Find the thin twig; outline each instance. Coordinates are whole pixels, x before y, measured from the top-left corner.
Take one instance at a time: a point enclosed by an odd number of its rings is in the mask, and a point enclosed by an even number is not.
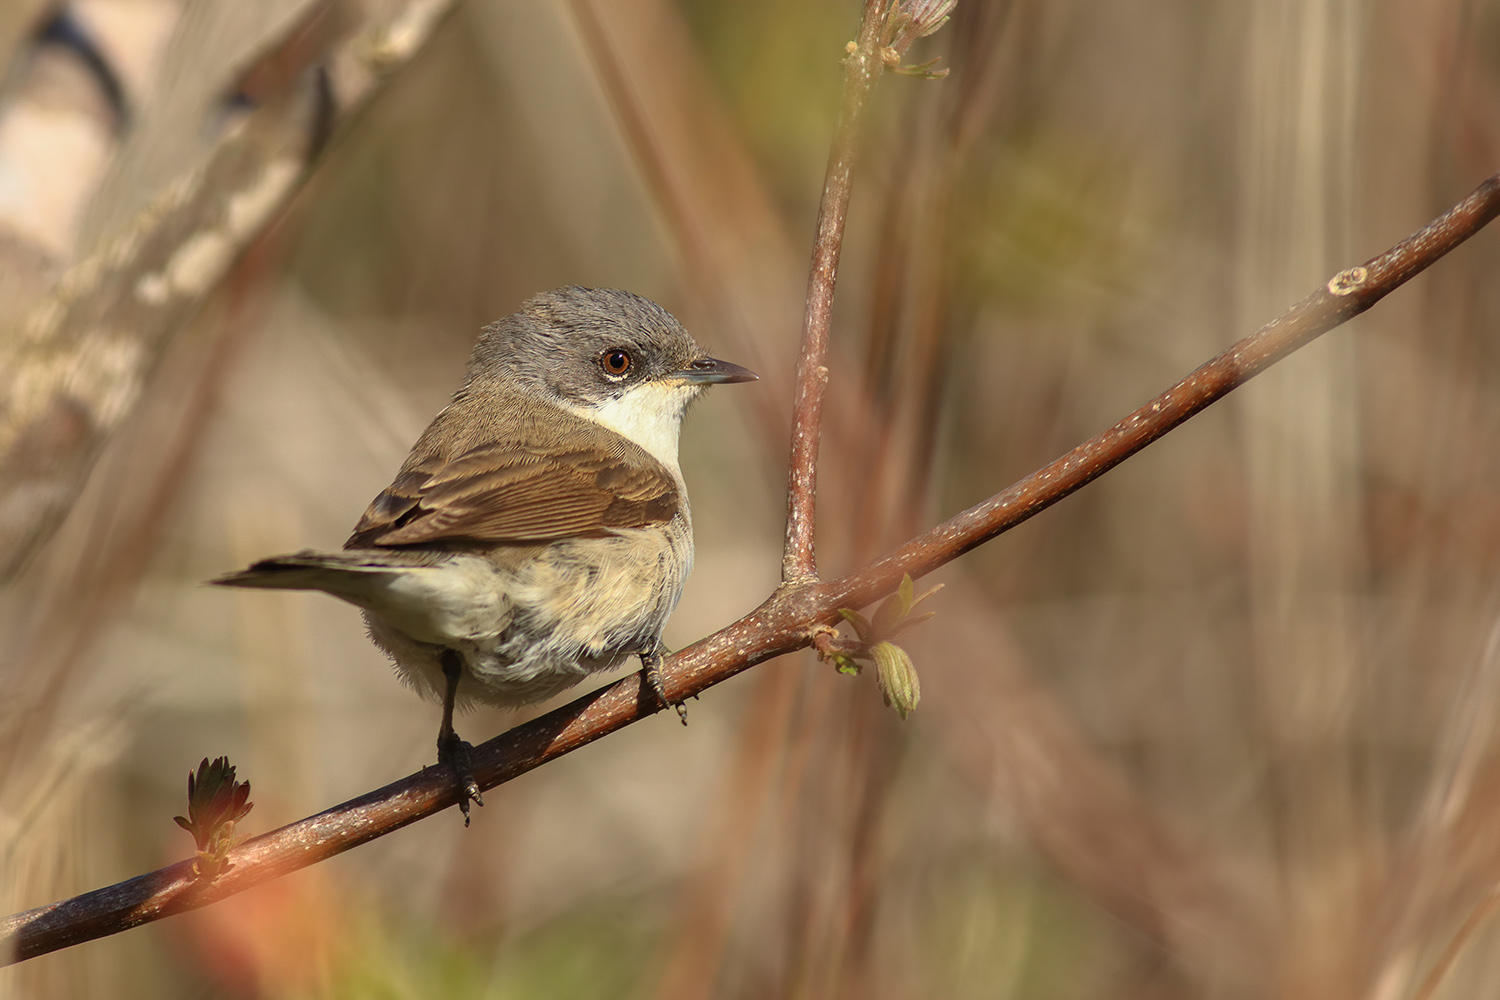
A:
[[[814,626],[835,622],[839,608],[862,607],[894,590],[905,572],[918,577],[1006,531],[1085,485],[1313,338],[1353,318],[1445,255],[1500,214],[1500,177],[1497,173],[1440,218],[1365,265],[1344,271],[1282,316],[1240,342],[1110,428],[1053,463],[846,577],[825,583],[781,588],[746,617],[679,652],[665,664],[663,678],[669,702],[692,697],[758,663],[811,644]],[[245,842],[228,855],[232,868],[211,883],[195,878],[190,860],[0,921],[7,962],[29,958],[211,903],[263,882],[334,856],[457,803],[451,771],[434,766],[316,815]],[[661,703],[636,673],[485,742],[474,754],[474,773],[486,790],[657,712]]]
[[[859,123],[868,98],[885,67],[897,69],[908,48],[918,38],[933,32],[945,22],[953,0],[865,0],[858,36],[848,47],[842,102],[829,157],[819,211],[806,296],[802,338],[795,382],[791,452],[788,469],[788,507],[782,576],[784,584],[807,584],[817,579],[815,546],[817,458],[821,434],[822,406],[829,375],[826,365],[833,298],[848,206],[851,196]]]
[[[885,0],[864,0],[864,11],[854,49],[846,58],[843,96],[821,197],[807,291],[801,347],[796,374],[791,449],[788,472],[788,507],[782,576],[784,583],[806,583],[817,578],[814,543],[817,459],[820,437],[821,411],[828,378],[827,359],[831,311],[848,205],[850,200],[859,121],[869,95],[885,66],[878,50],[886,5]]]

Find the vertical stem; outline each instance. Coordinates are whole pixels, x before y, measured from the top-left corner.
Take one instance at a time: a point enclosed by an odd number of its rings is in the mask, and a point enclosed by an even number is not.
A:
[[[801,348],[797,366],[788,490],[788,512],[782,576],[784,583],[807,582],[817,577],[814,543],[817,457],[820,438],[821,408],[829,376],[826,365],[831,309],[852,182],[859,120],[867,100],[884,67],[879,47],[887,0],[864,0],[864,10],[855,49],[845,60],[845,78],[842,102],[821,198],[807,292]]]

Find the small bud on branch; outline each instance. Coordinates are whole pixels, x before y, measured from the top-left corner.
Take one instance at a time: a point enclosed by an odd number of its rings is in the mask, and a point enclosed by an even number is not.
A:
[[[190,772],[188,778],[188,817],[176,816],[174,821],[193,836],[197,849],[196,872],[201,878],[212,879],[229,868],[227,857],[230,849],[236,845],[235,827],[254,807],[249,801],[250,783],[235,781],[236,769],[225,756],[210,761],[205,756],[195,773]]]
[[[832,628],[816,629],[811,639],[821,659],[833,662],[841,673],[858,674],[862,669],[862,661],[872,661],[877,666],[877,678],[886,704],[895,708],[904,720],[920,701],[920,684],[913,662],[907,652],[891,640],[932,617],[933,611],[912,616],[912,609],[941,589],[941,584],[914,597],[914,585],[910,575],[904,575],[897,591],[884,599],[870,620],[853,609],[841,608],[837,611],[856,630],[857,640],[841,639]]]

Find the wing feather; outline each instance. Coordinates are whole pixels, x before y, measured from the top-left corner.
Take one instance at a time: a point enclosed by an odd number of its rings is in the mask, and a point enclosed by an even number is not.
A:
[[[376,497],[357,525],[345,547],[420,545],[463,540],[483,543],[540,542],[664,523],[676,515],[680,493],[675,477],[650,455],[611,432],[590,428],[551,449],[504,439],[472,448],[450,460],[438,454],[418,460],[422,442],[392,484]],[[581,447],[578,439],[602,436],[609,447]]]

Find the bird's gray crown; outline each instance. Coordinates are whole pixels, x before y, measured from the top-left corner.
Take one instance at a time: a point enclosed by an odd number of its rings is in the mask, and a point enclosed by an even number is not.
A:
[[[533,296],[517,312],[485,328],[471,356],[465,388],[490,377],[523,384],[568,404],[602,405],[644,382],[689,368],[705,354],[674,316],[650,300],[623,290],[570,286]]]

